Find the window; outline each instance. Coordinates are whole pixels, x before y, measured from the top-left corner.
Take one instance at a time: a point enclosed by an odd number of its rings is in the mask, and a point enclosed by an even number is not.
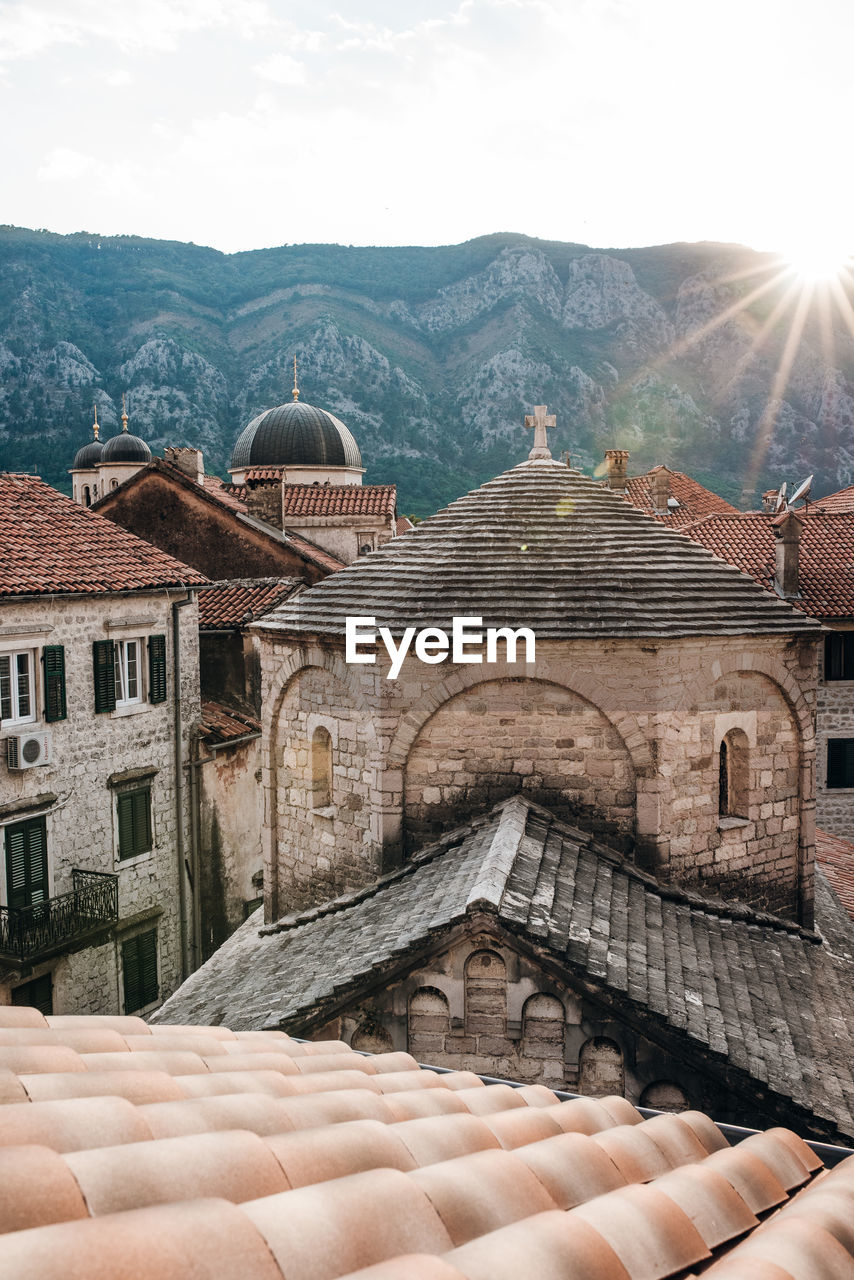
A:
[[[749,770],[749,744],[746,736],[742,730],[733,729],[720,742],[719,769],[719,816],[746,819],[748,814]]]
[[[125,1013],[134,1013],[157,1001],[159,997],[159,991],[157,967],[157,930],[153,929],[136,935],[122,943],[122,964]]]
[[[151,811],[151,792],[149,786],[133,790],[122,792],[117,797],[118,856],[121,861],[151,850],[152,846]]]
[[[7,904],[10,908],[17,909],[25,908],[47,900],[49,893],[46,830],[46,820],[44,815],[6,826],[5,831],[6,885]]]
[[[139,640],[114,640],[114,663],[115,707],[125,706],[141,702],[142,698],[139,665]]]
[[[854,739],[829,739],[827,745],[827,788],[833,788],[854,787]]]
[[[835,632],[825,637],[824,660],[824,681],[854,680],[854,632]]]
[[[312,809],[324,809],[332,804],[332,740],[327,728],[320,726],[315,729],[312,738]]]
[[[40,977],[12,989],[11,996],[12,1005],[21,1005],[35,1008],[46,1016],[51,1016],[53,1012],[53,994],[52,973],[46,973]]]
[[[20,651],[0,655],[0,720],[6,725],[32,722],[36,720],[35,705],[35,694],[33,678],[33,651]]]

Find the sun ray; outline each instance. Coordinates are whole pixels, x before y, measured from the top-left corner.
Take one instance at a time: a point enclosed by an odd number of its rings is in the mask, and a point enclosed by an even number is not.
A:
[[[759,353],[766,339],[778,321],[782,313],[790,304],[795,293],[799,292],[801,287],[798,283],[793,281],[782,296],[777,302],[757,333],[751,339],[749,349],[741,356],[734,367],[732,375],[727,383],[718,396],[713,397],[713,402],[720,402],[725,394],[744,373],[748,365]]]

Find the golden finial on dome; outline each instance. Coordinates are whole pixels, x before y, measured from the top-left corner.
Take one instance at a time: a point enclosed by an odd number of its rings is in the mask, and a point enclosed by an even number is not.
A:
[[[297,358],[295,354],[293,358],[294,370],[294,384],[292,393],[295,403],[299,398],[299,390],[297,380]]]
[[[125,393],[122,393],[122,428],[124,432],[128,432],[128,415],[126,409],[126,404]]]
[[[96,401],[93,405],[94,416],[93,429],[93,436],[95,441],[99,441],[99,425],[97,415],[97,405]]]

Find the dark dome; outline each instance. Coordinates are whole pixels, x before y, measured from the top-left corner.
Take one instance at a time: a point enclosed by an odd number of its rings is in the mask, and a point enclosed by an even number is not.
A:
[[[152,456],[149,446],[139,437],[126,431],[122,431],[108,440],[104,445],[100,459],[101,463],[146,463],[150,461]]]
[[[360,449],[348,428],[332,414],[305,403],[293,401],[261,413],[246,426],[234,446],[231,463],[232,468],[269,465],[342,466],[361,468]]]
[[[91,469],[96,468],[101,460],[104,446],[99,440],[92,440],[77,451],[71,469]]]

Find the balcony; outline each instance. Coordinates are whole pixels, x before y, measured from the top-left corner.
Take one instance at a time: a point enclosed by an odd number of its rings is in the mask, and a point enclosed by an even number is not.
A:
[[[91,936],[108,929],[118,920],[118,877],[114,874],[73,869],[72,874],[72,891],[23,908],[0,907],[0,957],[30,964],[67,949]]]

